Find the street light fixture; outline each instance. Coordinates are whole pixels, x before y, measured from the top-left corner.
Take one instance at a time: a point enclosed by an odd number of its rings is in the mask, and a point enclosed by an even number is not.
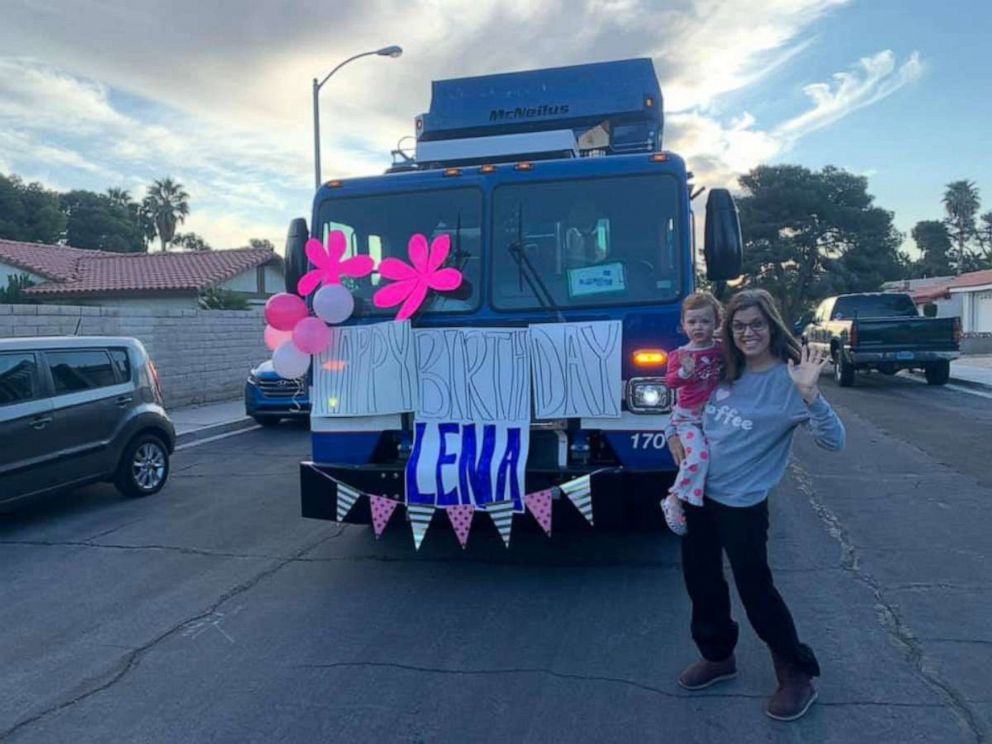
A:
[[[315,190],[320,189],[321,181],[320,135],[319,110],[319,91],[332,75],[345,65],[352,61],[362,57],[374,55],[397,58],[402,55],[402,47],[393,45],[376,50],[357,54],[343,61],[334,68],[320,81],[314,78],[312,84],[314,127],[314,156],[315,178]]]

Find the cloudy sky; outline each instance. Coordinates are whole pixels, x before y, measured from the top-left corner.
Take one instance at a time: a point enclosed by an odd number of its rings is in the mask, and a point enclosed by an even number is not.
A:
[[[653,57],[666,102],[666,148],[684,155],[705,184],[720,185],[760,163],[793,162],[816,168],[831,163],[868,176],[871,190],[905,232],[919,219],[939,217],[943,185],[954,178],[975,179],[992,210],[992,151],[986,142],[992,114],[992,67],[987,52],[992,6],[983,0],[631,0],[293,0],[254,4],[224,0],[4,0],[0,36],[0,170],[58,189],[124,187],[139,199],[150,180],[169,175],[183,183],[191,195],[192,214],[183,229],[197,231],[217,248],[244,245],[249,237],[265,237],[282,247],[289,218],[308,214],[313,179],[310,82],[350,55],[393,43],[405,48],[401,59],[373,57],[358,60],[334,76],[321,93],[323,177],[381,173],[397,140],[412,133],[413,117],[428,109],[431,79],[643,56]]]

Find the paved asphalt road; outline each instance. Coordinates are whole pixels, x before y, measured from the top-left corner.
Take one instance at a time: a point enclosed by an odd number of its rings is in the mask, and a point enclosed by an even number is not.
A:
[[[157,497],[132,502],[100,486],[0,519],[0,742],[797,742],[965,742],[989,740],[992,717],[992,564],[989,560],[992,490],[992,398],[933,388],[903,377],[864,379],[850,391],[823,384],[848,426],[849,448],[839,455],[822,452],[800,435],[789,478],[773,496],[771,558],[781,589],[793,608],[801,633],[817,650],[824,668],[819,702],[807,718],[793,725],[769,721],[761,708],[774,683],[769,659],[749,627],[742,628],[739,679],[708,692],[689,694],[674,685],[674,675],[696,655],[687,634],[688,606],[680,578],[676,538],[663,533],[538,535],[517,534],[513,551],[478,541],[463,553],[447,530],[432,531],[419,555],[399,520],[378,543],[367,528],[299,519],[295,464],[307,451],[306,431],[292,427],[250,432],[179,452],[170,486]]]

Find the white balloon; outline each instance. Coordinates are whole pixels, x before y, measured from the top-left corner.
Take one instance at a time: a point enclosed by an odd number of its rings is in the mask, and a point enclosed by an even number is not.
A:
[[[330,324],[338,324],[343,322],[353,315],[355,305],[353,296],[349,290],[338,283],[337,285],[326,285],[319,289],[313,297],[313,310],[316,316]]]
[[[274,371],[281,377],[288,380],[292,380],[302,377],[307,371],[310,365],[310,355],[298,349],[291,340],[280,345],[273,354],[272,363]]]

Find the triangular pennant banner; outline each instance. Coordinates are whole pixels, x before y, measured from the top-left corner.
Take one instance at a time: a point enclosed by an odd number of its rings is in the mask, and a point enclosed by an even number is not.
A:
[[[346,484],[336,481],[337,489],[337,507],[336,509],[337,521],[342,521],[348,513],[361,494],[357,491]]]
[[[571,502],[575,505],[590,524],[594,524],[591,497],[591,480],[589,475],[587,475],[564,484],[559,487]]]
[[[486,510],[500,534],[506,547],[509,547],[514,509],[514,505],[512,499],[507,501],[490,503],[486,505]]]
[[[591,489],[591,481],[590,474],[588,474],[559,485],[560,490],[565,493],[568,494],[575,492],[588,491]]]
[[[426,505],[408,504],[407,509],[410,520],[412,530],[416,549],[419,550],[434,513],[435,507],[431,505]]]
[[[462,548],[466,548],[468,538],[472,523],[473,515],[475,508],[470,504],[449,506],[445,510]]]
[[[387,498],[382,496],[369,494],[370,505],[372,516],[374,532],[377,539],[380,537],[396,508],[398,504],[396,500]]]
[[[547,536],[551,537],[552,521],[552,489],[545,490],[525,495],[525,503],[526,507],[538,522],[545,532]]]

